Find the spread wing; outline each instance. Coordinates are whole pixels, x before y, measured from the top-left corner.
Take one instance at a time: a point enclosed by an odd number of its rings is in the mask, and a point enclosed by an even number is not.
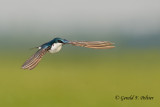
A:
[[[26,69],[31,70],[36,67],[44,55],[48,52],[49,48],[50,47],[47,47],[39,50],[33,55],[22,65],[22,69]]]
[[[108,41],[72,41],[68,44],[71,44],[75,46],[79,46],[88,48],[101,49],[110,49],[116,47],[112,45],[115,44]]]

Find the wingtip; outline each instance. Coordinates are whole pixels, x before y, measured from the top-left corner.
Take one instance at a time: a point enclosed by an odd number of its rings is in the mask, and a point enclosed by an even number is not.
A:
[[[22,64],[21,69],[26,70],[25,66],[23,65]]]
[[[32,69],[24,67],[25,66],[21,66],[21,69],[26,70],[32,70]]]

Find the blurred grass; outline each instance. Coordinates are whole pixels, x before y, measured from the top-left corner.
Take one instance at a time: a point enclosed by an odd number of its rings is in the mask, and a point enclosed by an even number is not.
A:
[[[159,107],[160,95],[159,91],[160,89],[159,79],[160,71],[159,61],[160,59],[160,51],[156,50],[138,50],[120,51],[112,50],[106,51],[104,50],[100,51],[90,50],[86,52],[75,51],[71,52],[62,52],[55,54],[49,54],[44,57],[40,63],[35,69],[31,71],[19,69],[23,62],[34,52],[25,53],[15,52],[9,53],[7,52],[1,53],[1,58],[0,65],[1,63],[0,74],[0,107],[105,107],[109,106],[116,107],[143,107],[141,106],[149,107],[153,106],[155,107]],[[115,98],[116,95],[126,96],[135,95],[141,96],[149,95],[154,97],[155,99],[151,101],[144,101],[140,100],[134,101],[116,101]]]

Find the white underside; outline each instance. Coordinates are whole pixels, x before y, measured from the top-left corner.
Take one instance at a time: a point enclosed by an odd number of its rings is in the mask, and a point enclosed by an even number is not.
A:
[[[62,43],[54,43],[49,51],[51,53],[55,53],[60,51],[62,47]]]

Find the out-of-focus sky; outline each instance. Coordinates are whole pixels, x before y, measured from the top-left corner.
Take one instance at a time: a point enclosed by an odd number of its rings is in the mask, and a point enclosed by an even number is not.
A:
[[[23,46],[31,47],[39,45],[52,39],[55,37],[59,37],[64,38],[70,40],[105,40],[115,42],[117,47],[133,46],[137,48],[138,47],[159,47],[160,45],[160,0],[0,0],[0,43],[1,43],[0,47],[6,49],[7,45],[9,47],[17,46],[15,47],[25,47]]]
[[[67,33],[68,34],[78,32],[90,32],[94,34],[98,34],[104,32],[122,32],[130,34],[131,33],[136,36],[144,36],[149,33],[159,33],[160,29],[160,0],[0,0],[0,32],[7,32],[9,31],[14,32],[46,32],[54,34],[54,33],[59,34],[63,34]]]

